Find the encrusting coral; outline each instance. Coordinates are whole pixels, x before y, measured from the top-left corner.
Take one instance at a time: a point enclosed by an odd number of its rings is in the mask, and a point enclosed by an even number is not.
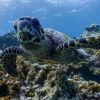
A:
[[[94,81],[90,80],[87,81],[83,79],[81,75],[79,74],[76,75],[71,72],[70,75],[68,71],[68,66],[64,65],[56,64],[45,64],[41,65],[37,63],[32,63],[29,61],[20,56],[16,59],[18,59],[16,63],[17,63],[17,69],[19,73],[18,76],[20,77],[15,77],[17,78],[11,76],[5,72],[2,71],[4,71],[0,66],[1,70],[0,72],[2,79],[0,84],[5,83],[5,84],[8,88],[9,92],[10,100],[15,99],[15,100],[19,99],[24,100],[86,100],[84,99],[91,100],[89,99],[99,100],[100,96],[100,84]]]

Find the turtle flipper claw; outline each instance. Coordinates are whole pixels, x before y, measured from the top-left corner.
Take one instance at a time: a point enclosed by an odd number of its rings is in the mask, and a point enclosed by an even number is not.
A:
[[[21,55],[23,53],[23,49],[20,47],[16,46],[12,46],[7,48],[2,52],[0,58],[1,56],[1,61],[3,65],[3,67],[7,72],[13,76],[17,76],[18,74],[16,67],[16,59],[17,55]]]

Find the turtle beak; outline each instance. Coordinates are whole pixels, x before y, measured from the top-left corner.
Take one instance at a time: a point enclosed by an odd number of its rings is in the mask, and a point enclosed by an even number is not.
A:
[[[31,23],[29,23],[25,20],[21,20],[17,22],[17,31],[18,39],[21,39],[18,41],[23,41],[23,42],[32,40],[34,36],[34,34],[31,34],[31,29],[32,31],[30,24]]]

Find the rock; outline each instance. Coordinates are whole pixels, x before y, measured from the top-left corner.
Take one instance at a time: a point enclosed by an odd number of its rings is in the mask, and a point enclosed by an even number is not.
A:
[[[100,32],[100,25],[96,24],[92,24],[84,29],[86,29],[86,31],[91,32]]]

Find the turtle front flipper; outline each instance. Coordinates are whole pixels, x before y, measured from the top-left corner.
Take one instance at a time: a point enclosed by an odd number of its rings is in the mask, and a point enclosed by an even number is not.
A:
[[[59,45],[58,46],[56,49],[56,52],[60,52],[64,50],[73,49],[87,48],[91,48],[100,49],[100,34],[99,36],[91,37],[83,38],[75,39],[68,41],[64,41],[66,42],[62,43]]]
[[[1,62],[4,68],[7,72],[13,76],[17,76],[18,74],[17,70],[16,69],[16,59],[17,55],[23,55],[24,51],[24,49],[20,47],[16,46],[12,46],[7,48],[1,53],[0,58],[1,58]]]
[[[100,49],[100,36],[94,36],[96,37],[91,37],[83,38],[75,39],[68,41],[64,41],[66,42],[62,43],[59,45],[58,46],[56,49],[57,54],[58,52],[62,52],[64,50],[74,50],[76,54],[80,57],[84,59],[89,59],[91,55],[87,54],[83,49],[80,48],[89,48]]]

